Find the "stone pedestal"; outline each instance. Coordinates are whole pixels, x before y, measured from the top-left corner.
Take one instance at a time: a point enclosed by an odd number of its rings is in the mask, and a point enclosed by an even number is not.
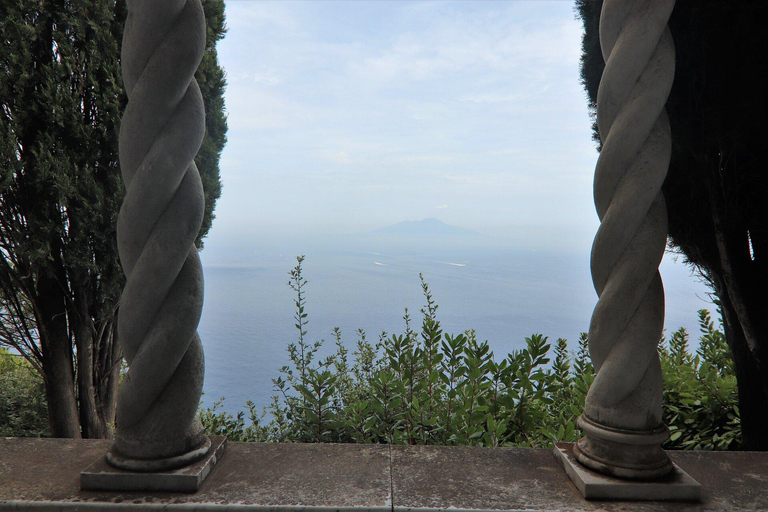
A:
[[[213,436],[209,448],[202,458],[193,463],[177,469],[168,469],[159,471],[145,470],[157,466],[157,460],[149,460],[145,467],[135,463],[133,471],[119,469],[107,461],[109,454],[102,456],[80,474],[80,486],[82,490],[95,491],[138,491],[197,492],[203,482],[224,453],[226,446],[226,438],[222,436]],[[178,466],[178,464],[170,464],[168,468]]]
[[[664,476],[655,479],[641,480],[630,480],[607,476],[591,470],[585,467],[577,461],[574,455],[575,444],[571,443],[557,443],[554,449],[554,455],[558,462],[585,499],[594,500],[617,500],[650,501],[675,500],[680,501],[699,501],[701,497],[701,485],[689,475],[675,464],[668,462],[670,467],[665,472]]]
[[[585,435],[573,448],[575,458],[586,467],[604,474],[621,478],[629,478],[641,480],[655,479],[664,476],[672,470],[672,463],[660,445],[669,437],[669,429],[663,423],[658,429],[637,431],[607,427],[594,422],[582,414],[578,421],[578,426]]]

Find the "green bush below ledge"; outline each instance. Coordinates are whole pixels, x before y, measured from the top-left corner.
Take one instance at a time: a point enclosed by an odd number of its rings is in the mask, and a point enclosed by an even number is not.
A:
[[[50,433],[48,421],[48,413],[44,387],[42,379],[32,366],[21,356],[12,354],[4,349],[0,349],[0,437],[48,437]]]
[[[295,293],[297,341],[287,347],[290,365],[282,368],[279,377],[273,380],[277,394],[269,408],[270,421],[249,402],[247,418],[244,411],[235,416],[222,411],[222,400],[199,413],[208,434],[225,436],[234,441],[293,442],[333,442],[546,447],[557,441],[576,441],[580,435],[576,423],[595,372],[589,360],[586,333],[579,338],[575,352],[570,352],[566,339],[557,339],[553,348],[547,337],[537,333],[526,339],[526,347],[498,360],[485,342],[479,342],[472,330],[454,336],[443,332],[437,317],[438,308],[423,277],[421,283],[426,303],[420,314],[420,329],[414,331],[410,314],[406,311],[404,332],[397,334],[382,333],[376,343],[369,342],[364,331],[358,330],[356,348],[351,355],[342,343],[339,329],[333,331],[336,353],[322,360],[315,357],[323,341],[311,343],[306,340],[307,315],[302,267],[303,257],[299,257],[297,266],[291,271],[289,284]],[[701,334],[699,348],[691,354],[688,334],[683,327],[659,343],[664,382],[664,419],[672,434],[664,446],[668,449],[734,450],[741,444],[735,372],[723,332],[716,328],[706,309],[699,312]]]

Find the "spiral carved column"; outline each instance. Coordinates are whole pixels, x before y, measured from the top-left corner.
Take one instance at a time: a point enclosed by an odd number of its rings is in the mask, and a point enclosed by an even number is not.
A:
[[[127,280],[120,302],[118,335],[129,369],[119,391],[116,416],[116,442],[106,458],[112,465],[129,470],[152,471],[184,466],[204,456],[210,446],[196,413],[202,389],[204,369],[203,349],[196,331],[203,304],[203,278],[201,265],[194,243],[203,219],[204,205],[202,182],[193,160],[203,140],[205,115],[202,97],[194,75],[205,49],[205,20],[200,0],[129,0],[122,50],[123,79],[129,100],[121,125],[119,141],[120,162],[127,193],[119,214],[117,231],[119,255]]]
[[[606,65],[598,91],[597,118],[603,146],[595,171],[594,190],[595,204],[601,223],[593,244],[591,262],[593,282],[599,298],[592,317],[589,334],[590,352],[597,375],[587,396],[585,410],[578,423],[585,435],[573,449],[578,461],[589,468],[614,476],[637,479],[660,477],[673,468],[661,444],[668,436],[668,429],[662,422],[662,378],[657,349],[664,323],[664,291],[658,268],[664,253],[667,234],[667,213],[661,187],[667,173],[671,152],[670,130],[664,107],[673,82],[675,62],[674,45],[667,23],[674,6],[674,0],[605,0],[600,18],[600,42]]]

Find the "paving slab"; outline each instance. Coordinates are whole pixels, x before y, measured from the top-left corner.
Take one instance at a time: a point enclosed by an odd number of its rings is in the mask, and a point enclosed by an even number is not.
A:
[[[410,447],[393,446],[392,452],[393,484],[393,503],[396,511],[418,510],[423,512],[449,510],[476,510],[507,511],[530,510],[556,510],[563,504],[580,505],[583,500],[562,470],[554,462],[553,457],[541,457],[539,451],[530,449],[418,446]]]
[[[291,444],[228,443],[226,451],[197,493],[81,491],[79,474],[111,446],[111,440],[37,439],[0,438],[0,510],[74,511],[89,512],[98,510],[173,511],[343,512],[520,511],[608,512],[717,511],[768,511],[768,453],[744,452],[669,452],[673,461],[702,485],[701,503],[598,501],[586,501],[556,461],[551,450],[500,448]]]
[[[221,459],[196,494],[161,492],[109,491],[85,491],[80,489],[80,473],[109,448],[113,442],[105,440],[35,439],[0,438],[0,510],[148,510],[254,510],[263,512],[320,511],[391,512],[391,485],[389,447],[356,445],[229,443]]]
[[[702,506],[699,510],[750,511],[768,511],[768,452],[722,452],[700,451],[667,451],[672,461],[683,469],[702,486]]]
[[[697,512],[710,511],[768,511],[768,453],[740,452],[670,452],[671,459],[702,485],[702,500],[697,503],[673,502],[649,502],[585,500],[558,463],[550,450],[506,448],[439,447],[431,446],[392,446],[393,508],[395,512],[480,511],[601,511],[652,512],[675,511]]]

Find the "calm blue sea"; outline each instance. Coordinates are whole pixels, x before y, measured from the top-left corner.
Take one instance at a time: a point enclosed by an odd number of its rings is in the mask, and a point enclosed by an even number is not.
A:
[[[203,401],[206,406],[225,396],[225,411],[236,413],[250,399],[260,408],[268,405],[274,392],[271,380],[279,375],[279,369],[289,363],[285,346],[298,338],[293,318],[295,295],[286,284],[299,252],[306,253],[304,275],[309,282],[306,288],[309,341],[327,339],[325,354],[333,350],[332,328],[340,326],[346,347],[354,351],[357,330],[362,328],[373,342],[382,331],[402,333],[404,308],[408,308],[419,327],[419,310],[424,304],[418,273],[423,273],[439,306],[438,316],[445,332],[456,333],[475,328],[479,339],[488,340],[493,351],[500,356],[525,345],[524,338],[534,333],[567,338],[575,350],[578,334],[587,329],[596,298],[589,275],[589,254],[551,253],[483,245],[455,249],[451,244],[423,244],[417,248],[382,249],[386,244],[339,244],[321,249],[272,247],[247,250],[235,266],[208,265],[203,251],[206,285],[204,310],[199,329],[206,353],[206,372]],[[661,267],[667,295],[667,332],[684,325],[693,335],[698,332],[696,311],[704,307],[713,311],[705,286],[692,277],[689,269],[667,255]]]

